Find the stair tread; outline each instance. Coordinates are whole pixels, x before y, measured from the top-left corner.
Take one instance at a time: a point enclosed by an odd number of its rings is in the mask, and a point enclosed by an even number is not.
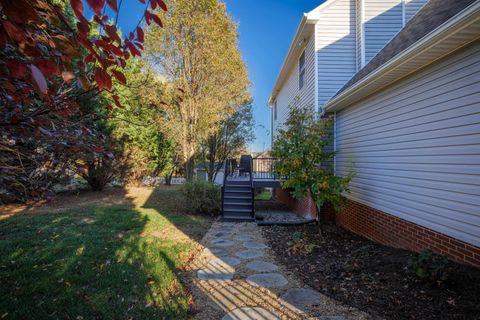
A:
[[[241,216],[224,216],[222,220],[227,221],[254,221],[256,220],[255,217],[251,216],[247,217]]]
[[[225,194],[224,199],[252,199],[252,196],[250,195],[226,195]]]
[[[250,217],[248,216],[253,216],[253,212],[252,211],[246,212],[225,212],[225,210],[223,215],[224,217],[233,216],[244,216]]]
[[[234,209],[228,208],[224,208],[223,212],[228,212],[245,213],[251,213],[252,211],[251,207],[250,209],[240,209],[236,208]]]
[[[246,206],[250,206],[253,204],[250,202],[251,203],[247,202],[234,202],[226,201],[225,200],[224,205],[235,206],[233,205]]]
[[[233,189],[248,190],[252,190],[252,187],[248,186],[231,186],[227,185],[226,184],[225,189]]]

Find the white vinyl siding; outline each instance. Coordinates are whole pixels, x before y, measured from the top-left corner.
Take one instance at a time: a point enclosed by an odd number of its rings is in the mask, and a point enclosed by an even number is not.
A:
[[[349,107],[336,113],[336,174],[342,176],[354,172],[350,193],[347,197],[371,207],[480,247],[480,41],[472,45]]]
[[[337,0],[320,12],[319,20],[316,25],[316,45],[318,66],[317,70],[318,74],[318,104],[320,111],[323,106],[356,72],[356,27],[355,0]]]
[[[426,4],[428,0],[405,0],[405,21],[407,24],[409,20],[415,16],[418,11]]]
[[[299,63],[292,64],[292,68],[288,77],[277,96],[276,101],[277,116],[273,123],[273,135],[275,135],[277,129],[282,127],[288,116],[289,112],[289,106],[295,102],[295,98],[299,98],[298,102],[300,106],[314,107],[315,100],[315,59],[314,55],[315,43],[313,35],[308,41],[305,48],[305,69],[304,84],[303,88],[299,91]],[[300,55],[296,58],[299,59]]]
[[[362,10],[363,6],[363,0],[356,0],[356,38],[357,44],[356,42],[357,66],[357,71],[359,71],[363,66],[363,52],[362,54],[363,48],[362,49],[363,43],[363,14]]]
[[[398,32],[403,26],[403,6],[401,0],[363,0],[364,4],[364,32],[365,38],[362,40],[365,41],[365,64],[367,64]]]

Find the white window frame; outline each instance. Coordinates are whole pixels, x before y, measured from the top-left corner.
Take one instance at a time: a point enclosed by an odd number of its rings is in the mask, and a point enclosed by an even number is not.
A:
[[[277,119],[277,101],[274,102],[273,111],[273,118],[275,122]]]
[[[304,88],[305,81],[306,65],[306,61],[305,50],[304,50],[299,59],[299,90],[302,90],[303,86]]]

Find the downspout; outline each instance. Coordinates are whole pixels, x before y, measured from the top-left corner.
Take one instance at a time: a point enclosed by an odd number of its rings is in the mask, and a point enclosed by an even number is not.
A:
[[[314,97],[314,101],[315,109],[317,113],[323,113],[323,109],[322,112],[319,108],[319,103],[318,98],[319,94],[318,93],[319,89],[318,84],[318,74],[319,70],[318,65],[318,51],[317,30],[317,23],[315,23],[313,36],[314,38]]]
[[[334,168],[334,176],[336,176],[336,165],[337,155],[336,157],[337,147],[336,139],[337,137],[337,113],[335,110],[334,115],[334,142],[334,164],[333,162]]]

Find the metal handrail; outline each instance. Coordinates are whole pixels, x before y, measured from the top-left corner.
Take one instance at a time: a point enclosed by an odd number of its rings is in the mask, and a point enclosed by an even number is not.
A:
[[[255,217],[255,189],[253,179],[253,159],[250,155],[249,158],[249,171],[251,190],[251,199],[252,213],[252,217]]]
[[[255,180],[276,180],[279,178],[278,177],[275,171],[275,163],[277,159],[275,158],[255,158],[252,162],[252,172],[254,176]]]

